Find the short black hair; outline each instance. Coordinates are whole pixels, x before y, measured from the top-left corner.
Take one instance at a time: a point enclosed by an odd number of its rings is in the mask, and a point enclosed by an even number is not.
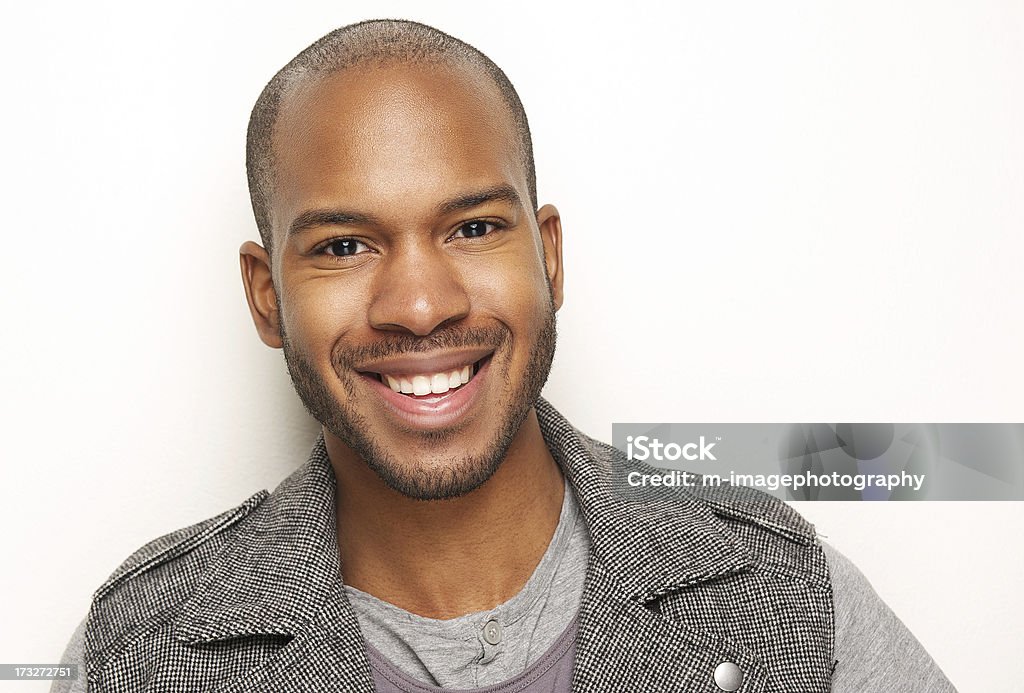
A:
[[[246,164],[249,189],[254,215],[264,247],[270,252],[272,247],[272,228],[270,210],[274,166],[273,137],[282,102],[294,85],[306,78],[323,76],[365,63],[397,61],[410,64],[447,63],[478,69],[488,76],[498,88],[507,106],[517,131],[519,152],[526,175],[531,204],[537,209],[536,179],[531,136],[526,115],[518,94],[504,72],[483,53],[466,43],[430,26],[406,20],[368,20],[336,29],[316,41],[298,54],[274,76],[262,91],[251,113],[247,131]]]

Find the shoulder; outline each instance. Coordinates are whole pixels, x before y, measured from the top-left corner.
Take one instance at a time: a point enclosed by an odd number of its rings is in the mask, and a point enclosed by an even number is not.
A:
[[[137,630],[155,627],[173,615],[176,606],[185,600],[200,582],[208,563],[232,537],[243,522],[268,496],[265,490],[255,494],[239,505],[218,515],[152,540],[131,554],[94,593],[88,621],[87,646],[90,651],[105,651]]]
[[[914,635],[877,593],[863,573],[845,556],[829,544],[821,542],[830,573],[834,600],[835,626],[835,655],[836,663],[833,680],[833,691],[885,690],[949,692],[956,691],[940,668]]]
[[[149,542],[134,552],[122,563],[93,595],[94,602],[103,600],[125,583],[153,571],[163,564],[180,557],[188,556],[194,562],[202,563],[202,553],[195,551],[205,545],[216,544],[230,534],[231,530],[267,497],[269,493],[265,490],[255,494],[238,506],[213,517],[164,535]]]
[[[78,676],[74,679],[54,679],[50,688],[50,693],[86,693],[86,668],[84,656],[84,642],[87,619],[83,619],[73,633],[60,660],[61,664],[68,665],[76,665],[78,669]]]

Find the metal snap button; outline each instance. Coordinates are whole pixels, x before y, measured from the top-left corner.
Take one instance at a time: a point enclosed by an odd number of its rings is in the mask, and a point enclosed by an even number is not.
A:
[[[486,623],[483,629],[483,637],[486,642],[492,645],[496,645],[500,643],[502,638],[502,628],[499,622],[492,619]]]
[[[719,689],[726,691],[737,691],[742,684],[743,676],[739,667],[734,662],[723,662],[716,667],[714,674],[714,680]]]

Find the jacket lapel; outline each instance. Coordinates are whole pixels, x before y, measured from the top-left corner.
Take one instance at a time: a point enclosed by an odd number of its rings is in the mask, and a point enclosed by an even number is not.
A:
[[[256,669],[218,689],[215,693],[308,693],[312,691],[333,691],[359,693],[374,693],[375,689],[360,630],[343,590],[339,588],[338,592],[330,597],[313,622],[296,635],[278,654]]]
[[[599,561],[592,557],[580,612],[572,690],[578,693],[602,691],[670,693],[676,691],[722,693],[714,681],[714,670],[724,662],[734,662],[744,671],[744,681],[739,693],[756,693],[763,690],[767,677],[763,664],[750,652],[714,635],[691,630],[624,596],[616,579]]]

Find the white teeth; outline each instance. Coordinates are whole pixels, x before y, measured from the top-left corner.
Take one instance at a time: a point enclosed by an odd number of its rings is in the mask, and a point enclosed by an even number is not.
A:
[[[412,379],[413,394],[420,396],[428,394],[431,392],[431,380],[428,376],[416,375]]]
[[[383,380],[393,391],[420,396],[431,394],[442,394],[466,384],[470,381],[475,373],[475,367],[470,364],[459,369],[445,372],[406,376],[393,376],[385,374],[381,374]]]

